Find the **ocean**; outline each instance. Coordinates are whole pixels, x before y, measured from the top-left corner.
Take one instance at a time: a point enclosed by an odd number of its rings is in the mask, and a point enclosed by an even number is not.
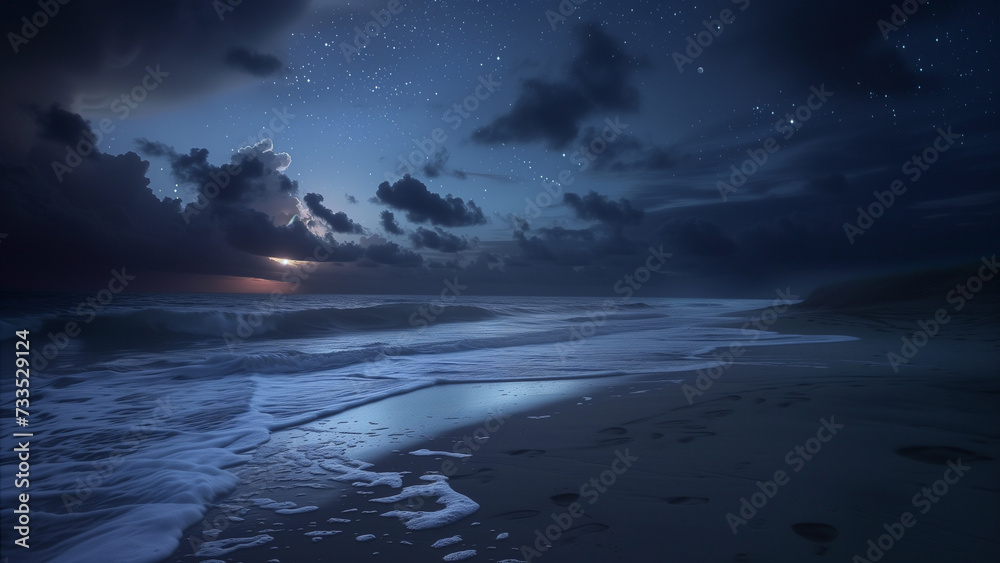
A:
[[[240,468],[279,430],[300,427],[345,410],[424,387],[452,383],[623,378],[675,373],[680,385],[687,372],[716,364],[712,352],[735,343],[758,346],[843,341],[849,337],[782,334],[741,328],[735,321],[773,304],[771,300],[569,298],[565,297],[455,297],[310,295],[3,295],[2,297],[2,416],[14,418],[16,406],[14,367],[18,357],[27,357],[30,367],[26,423],[13,431],[32,434],[31,438],[3,434],[3,536],[9,537],[19,494],[30,493],[30,526],[37,545],[31,552],[40,561],[159,561],[173,553],[185,529],[199,522],[207,511],[238,486]],[[20,471],[12,451],[25,441],[30,442],[30,470],[23,487],[11,487]],[[339,451],[335,467],[363,467],[362,462]],[[28,340],[30,354],[15,357],[18,340]]]

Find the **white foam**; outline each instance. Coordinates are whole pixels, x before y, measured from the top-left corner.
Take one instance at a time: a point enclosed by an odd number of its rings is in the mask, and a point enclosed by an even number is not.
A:
[[[426,449],[421,449],[409,452],[410,455],[421,456],[446,456],[458,458],[465,458],[472,457],[472,454],[467,454],[442,451],[434,451]]]
[[[195,554],[198,557],[212,557],[225,555],[239,549],[256,547],[264,544],[273,541],[274,537],[264,534],[248,538],[230,538],[221,540],[211,541],[203,543]]]
[[[371,541],[376,539],[376,536],[372,534],[366,534],[355,537],[357,538],[355,539],[360,542],[364,542]]]
[[[298,506],[295,502],[288,501],[284,502],[278,502],[268,498],[256,498],[254,499],[250,499],[252,503],[263,509],[278,510],[283,510],[292,509]]]
[[[477,555],[477,550],[465,550],[463,551],[455,552],[444,556],[443,559],[445,561],[457,561],[469,559]]]
[[[461,535],[456,535],[450,537],[441,539],[436,541],[431,547],[436,548],[440,548],[449,546],[463,541]]]
[[[310,536],[330,536],[342,533],[342,531],[336,530],[318,530],[314,531],[307,532],[303,535]]]
[[[395,472],[379,472],[367,471],[368,466],[372,468],[372,464],[358,461],[353,461],[357,467],[352,467],[338,461],[330,460],[320,461],[320,466],[329,471],[341,474],[332,478],[337,481],[350,483],[356,487],[371,487],[382,485],[398,488],[402,486],[402,474]]]
[[[335,518],[330,518],[326,521],[329,523],[349,523],[352,521],[348,519],[338,518],[333,517]]]
[[[317,510],[320,508],[317,506],[304,506],[296,508],[279,509],[274,512],[285,515],[289,515],[305,513]]]
[[[448,485],[446,476],[434,474],[421,476],[422,480],[431,481],[431,483],[422,485],[415,485],[404,488],[402,492],[393,496],[374,499],[370,499],[371,502],[394,503],[417,497],[437,497],[436,503],[445,505],[444,509],[432,512],[396,510],[384,513],[382,517],[397,517],[411,530],[438,528],[455,522],[477,511],[480,506],[470,498],[455,491]]]
[[[496,540],[501,540],[508,539],[510,534],[506,532],[502,532],[504,533],[501,533],[496,536]]]

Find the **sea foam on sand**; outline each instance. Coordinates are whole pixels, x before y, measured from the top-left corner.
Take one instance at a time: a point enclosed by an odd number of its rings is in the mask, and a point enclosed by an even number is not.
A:
[[[404,488],[402,492],[396,495],[381,498],[371,499],[371,502],[394,503],[417,497],[437,497],[437,503],[444,505],[444,509],[430,512],[397,510],[386,512],[382,516],[399,518],[408,529],[416,530],[441,527],[450,524],[476,512],[481,507],[470,498],[455,491],[448,485],[448,477],[436,474],[428,474],[420,478],[431,483],[420,485],[415,485]]]

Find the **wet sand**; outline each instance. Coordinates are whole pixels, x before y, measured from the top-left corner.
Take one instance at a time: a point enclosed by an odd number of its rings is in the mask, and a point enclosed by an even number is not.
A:
[[[933,301],[895,305],[891,311],[839,313],[791,310],[769,328],[782,332],[853,335],[860,340],[832,344],[747,347],[735,365],[720,365],[716,380],[699,373],[666,373],[657,377],[591,380],[579,386],[567,383],[514,383],[436,386],[349,411],[303,428],[277,432],[244,468],[244,484],[223,504],[224,516],[217,539],[271,537],[265,544],[214,557],[221,561],[441,561],[447,554],[476,550],[470,561],[774,561],[986,561],[1000,558],[1000,407],[1000,350],[995,301],[984,302],[955,317],[895,374],[886,357],[940,305]],[[421,506],[371,502],[400,492],[391,486],[357,487],[333,480],[319,452],[309,459],[310,444],[342,446],[349,456],[372,462],[371,472],[402,472],[402,486],[420,485],[419,475],[450,474],[450,488],[480,505],[477,511],[441,528],[410,530],[398,519],[379,515],[394,508],[432,510],[442,507],[427,497]],[[283,514],[239,500],[263,497],[317,508],[298,514]],[[186,539],[170,561],[206,561],[213,557],[195,557]],[[417,449],[471,453],[471,458],[409,455]],[[436,549],[433,542],[458,535],[461,541]],[[200,527],[187,535],[205,539]]]

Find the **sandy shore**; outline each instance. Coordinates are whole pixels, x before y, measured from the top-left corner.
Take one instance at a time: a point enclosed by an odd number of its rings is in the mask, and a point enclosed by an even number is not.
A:
[[[720,365],[695,394],[697,373],[670,373],[638,380],[594,380],[584,383],[519,383],[437,386],[355,409],[301,429],[277,432],[245,470],[249,476],[233,498],[264,497],[318,507],[310,512],[284,515],[229,499],[218,539],[270,536],[265,544],[216,557],[224,561],[440,561],[449,553],[477,550],[471,561],[570,561],[785,562],[794,561],[975,562],[1000,560],[1000,376],[1000,352],[995,301],[980,301],[954,317],[895,374],[886,357],[941,304],[930,302],[895,305],[891,313],[858,311],[847,314],[788,311],[769,328],[782,332],[853,335],[859,340],[829,344],[746,348],[735,365]],[[387,486],[361,488],[335,482],[309,461],[288,454],[308,443],[336,443],[353,456],[375,463],[371,471],[405,471],[403,486],[419,484],[418,476],[431,472],[451,474],[450,487],[478,503],[478,511],[442,528],[410,531],[397,519],[379,516],[393,506],[370,501],[400,492]],[[416,449],[453,452],[477,431],[485,437],[469,458],[409,455]],[[205,561],[212,557],[192,558],[190,543],[185,540],[170,561]],[[437,540],[458,535],[462,540],[443,548],[430,547]],[[428,498],[421,510],[441,508]],[[204,538],[199,527],[188,536]]]

